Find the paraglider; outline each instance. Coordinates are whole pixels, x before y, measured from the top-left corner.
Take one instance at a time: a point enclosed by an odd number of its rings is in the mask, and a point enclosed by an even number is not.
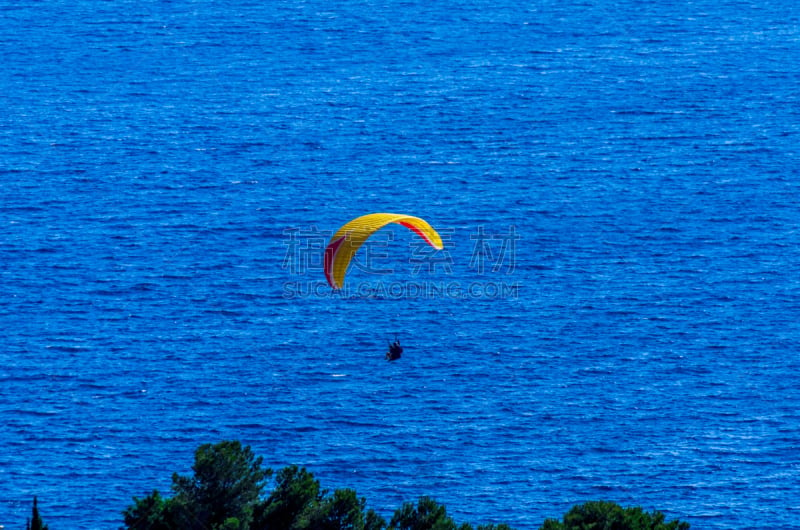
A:
[[[413,231],[431,246],[438,250],[444,249],[440,235],[423,219],[405,214],[385,213],[372,213],[352,219],[340,228],[332,237],[325,251],[324,258],[324,270],[327,281],[335,289],[341,289],[348,266],[356,252],[371,235],[385,226],[391,223],[399,224]]]
[[[400,344],[400,341],[395,337],[395,341],[389,344],[389,350],[385,356],[386,360],[391,361],[396,360],[400,358],[403,351],[403,349]]]

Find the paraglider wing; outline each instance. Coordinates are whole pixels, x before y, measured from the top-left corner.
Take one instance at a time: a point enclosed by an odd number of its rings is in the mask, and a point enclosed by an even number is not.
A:
[[[404,214],[384,213],[373,213],[356,218],[343,225],[332,237],[325,251],[324,258],[324,270],[328,283],[335,289],[341,289],[347,269],[352,258],[365,241],[374,233],[388,224],[393,223],[399,224],[415,232],[430,245],[439,250],[443,249],[443,244],[440,236],[427,222],[420,218]]]

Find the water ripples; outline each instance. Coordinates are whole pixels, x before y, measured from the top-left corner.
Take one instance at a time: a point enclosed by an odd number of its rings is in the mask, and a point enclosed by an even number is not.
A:
[[[1,53],[8,111],[0,119],[0,319],[7,336],[0,354],[0,472],[6,491],[0,498],[2,524],[21,526],[35,494],[51,527],[117,528],[130,497],[168,488],[171,472],[188,473],[195,446],[231,437],[249,444],[273,466],[307,465],[328,488],[353,487],[383,514],[421,495],[433,495],[460,520],[508,522],[521,529],[534,528],[580,501],[600,498],[662,510],[702,528],[791,527],[798,499],[797,411],[798,189],[797,25],[786,2],[754,6],[732,1],[681,6],[542,3],[527,10],[505,4],[416,5],[217,4],[210,6],[123,2],[105,6],[57,2],[43,7],[9,6],[0,27],[8,44]],[[418,212],[452,234],[453,272],[426,271],[431,281],[520,282],[521,298],[336,298],[303,291],[293,301],[285,299],[285,282],[316,279],[313,261],[299,272],[287,267],[287,229],[331,229],[358,213],[381,210]],[[512,225],[520,235],[513,268],[479,274],[468,266],[479,226],[499,236]],[[398,363],[382,362],[383,348],[397,332],[407,349]],[[407,250],[409,242],[396,233],[392,249]]]

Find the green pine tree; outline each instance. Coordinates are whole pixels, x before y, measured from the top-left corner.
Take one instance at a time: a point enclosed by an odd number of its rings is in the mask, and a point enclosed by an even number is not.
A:
[[[583,504],[574,506],[565,514],[562,521],[547,519],[539,530],[576,530],[599,529],[628,530],[689,530],[689,524],[678,520],[667,522],[663,513],[658,511],[652,512],[645,512],[641,507],[633,507],[625,508],[613,502],[605,501],[590,501]]]
[[[39,513],[38,506],[38,500],[36,496],[34,496],[32,514],[32,519],[29,521],[28,526],[29,530],[48,530],[48,526],[44,524],[42,519]]]
[[[396,510],[389,524],[389,530],[457,530],[457,526],[453,519],[447,515],[445,506],[438,503],[429,497],[424,496],[419,498],[417,505],[409,502],[403,504],[400,508]]]

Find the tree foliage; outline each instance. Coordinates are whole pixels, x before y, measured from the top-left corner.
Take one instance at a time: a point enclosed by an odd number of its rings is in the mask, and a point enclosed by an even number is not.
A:
[[[157,490],[142,499],[134,498],[134,503],[123,512],[125,529],[132,530],[476,530],[468,523],[457,524],[442,505],[428,497],[421,497],[416,504],[407,502],[395,511],[388,524],[378,513],[366,507],[366,500],[351,489],[323,490],[312,474],[303,467],[288,466],[275,473],[272,490],[264,497],[264,490],[273,472],[262,467],[263,460],[238,442],[222,442],[214,445],[206,444],[197,449],[191,476],[172,475],[172,498],[165,498]],[[640,508],[623,508],[615,503],[598,501],[575,506],[561,520],[547,519],[539,530],[688,530],[689,524],[677,521],[667,522],[661,512],[646,513]],[[487,524],[477,526],[477,530],[512,530],[507,524]],[[38,518],[38,511],[34,500],[34,516]],[[35,526],[35,530],[46,530],[45,526]]]
[[[240,442],[225,441],[215,445],[207,444],[200,446],[195,453],[195,462],[192,467],[194,474],[188,477],[173,474],[172,481],[173,499],[164,499],[157,490],[141,500],[134,497],[134,505],[123,512],[126,528],[140,530],[168,530],[172,529],[193,530],[245,530],[250,528],[254,510],[272,470],[261,468],[262,458],[255,456],[249,447],[242,447]]]
[[[677,521],[666,522],[664,514],[658,511],[650,513],[639,507],[624,508],[614,502],[600,501],[593,501],[572,507],[564,516],[562,521],[551,519],[546,520],[540,530],[689,530],[689,523]]]
[[[38,500],[35,495],[33,501],[32,515],[31,519],[28,521],[27,526],[28,530],[48,530],[48,526],[44,524],[39,512],[38,507]]]
[[[306,506],[294,527],[300,530],[380,530],[385,528],[385,521],[372,510],[366,511],[366,499],[358,497],[355,491],[351,489],[338,489],[329,495],[325,495],[319,500]]]
[[[176,493],[175,500],[186,523],[183,528],[214,529],[249,528],[253,514],[253,507],[260,497],[267,477],[271,475],[271,470],[260,468],[264,459],[255,456],[249,447],[242,447],[239,441],[226,441],[215,445],[207,444],[200,446],[195,453],[194,475],[189,477],[173,474],[172,490]]]
[[[166,503],[157,490],[154,490],[151,494],[146,497],[141,499],[134,497],[134,504],[126,509],[123,513],[125,528],[133,530],[167,530],[171,527],[165,522],[165,507]]]
[[[390,522],[389,527],[390,530],[456,530],[456,524],[452,518],[447,515],[445,506],[439,504],[429,497],[421,497],[416,506],[412,503],[404,503],[395,513]]]
[[[276,476],[276,485],[269,497],[256,508],[254,528],[260,530],[286,530],[297,527],[298,519],[307,507],[317,504],[322,497],[319,481],[315,480],[313,475],[304,468],[293,465],[280,470]]]

